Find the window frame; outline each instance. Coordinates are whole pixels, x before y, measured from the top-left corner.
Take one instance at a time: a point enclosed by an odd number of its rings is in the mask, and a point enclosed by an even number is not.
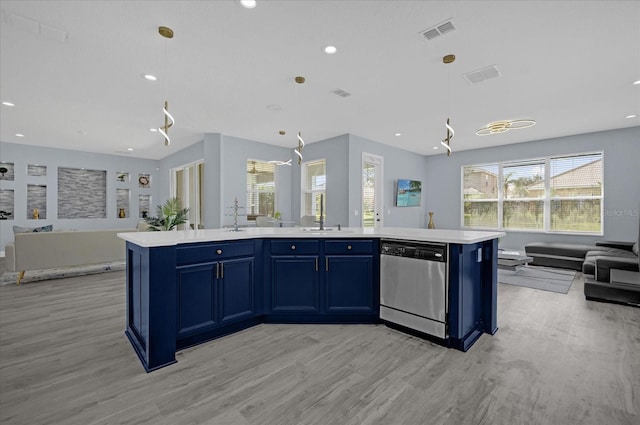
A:
[[[255,221],[258,216],[269,216],[269,214],[262,214],[259,210],[259,193],[273,193],[273,208],[272,217],[277,210],[277,195],[278,179],[277,166],[269,161],[260,159],[248,158],[246,161],[247,168],[245,182],[245,199],[247,203],[247,216],[247,221]],[[249,176],[248,167],[254,163],[259,163],[273,167],[273,191],[255,190],[251,191],[251,193],[255,194],[258,201],[258,210],[255,214],[251,212],[249,201],[249,189],[248,174]]]
[[[460,229],[532,233],[599,236],[604,235],[604,202],[605,190],[604,177],[605,173],[604,168],[605,160],[604,151],[590,151],[578,153],[550,155],[545,157],[531,158],[519,160],[509,160],[476,164],[462,165],[460,171],[460,203]],[[504,167],[533,164],[544,162],[544,192],[542,197],[534,198],[522,198],[527,201],[543,201],[543,224],[542,229],[525,228],[517,229],[505,227],[503,221],[504,201],[516,201],[520,198],[511,198],[505,199],[504,188]],[[577,158],[591,155],[599,155],[602,162],[602,184],[600,196],[589,195],[571,196],[553,196],[551,192],[551,162],[558,159],[571,158]],[[556,230],[552,229],[551,214],[552,202],[559,200],[599,200],[600,206],[600,226],[598,231]],[[465,199],[465,169],[489,167],[490,166],[497,166],[497,198],[479,199]],[[497,204],[497,226],[465,226],[465,202],[485,202]]]
[[[317,194],[324,194],[324,209],[326,213],[327,201],[327,187],[328,182],[327,163],[326,158],[319,158],[312,160],[302,162],[301,167],[301,185],[300,208],[301,217],[308,215],[314,215],[312,213],[307,214],[305,202],[305,195],[311,194],[313,200]],[[307,180],[309,166],[320,162],[324,162],[325,178],[324,189],[322,190],[307,188],[306,182]],[[315,215],[318,219],[318,212]]]

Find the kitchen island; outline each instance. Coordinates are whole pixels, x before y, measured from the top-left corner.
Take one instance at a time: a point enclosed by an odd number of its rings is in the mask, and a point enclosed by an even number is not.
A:
[[[246,228],[239,231],[224,229],[121,233],[117,235],[126,241],[126,334],[147,372],[175,363],[175,351],[262,323],[387,323],[380,319],[380,240],[441,243],[448,248],[446,335],[435,339],[443,345],[465,351],[484,333],[494,334],[497,330],[497,239],[505,233],[432,229],[396,228],[370,229],[366,228],[320,229],[289,228]]]

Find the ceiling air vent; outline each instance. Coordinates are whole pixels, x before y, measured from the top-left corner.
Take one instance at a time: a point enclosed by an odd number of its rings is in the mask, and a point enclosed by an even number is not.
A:
[[[499,77],[501,75],[495,64],[487,67],[483,68],[464,74],[463,73],[463,78],[471,84],[475,84],[491,79]]]
[[[336,89],[331,92],[331,93],[344,98],[351,96],[351,93],[341,89]]]
[[[420,32],[424,38],[428,40],[432,40],[451,31],[456,30],[450,17],[449,19],[423,31]]]

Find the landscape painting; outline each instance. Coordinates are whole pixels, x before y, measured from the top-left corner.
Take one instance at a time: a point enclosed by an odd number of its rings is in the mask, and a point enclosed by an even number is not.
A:
[[[421,181],[410,180],[404,179],[399,179],[397,185],[397,196],[396,203],[397,207],[404,207],[421,206]]]

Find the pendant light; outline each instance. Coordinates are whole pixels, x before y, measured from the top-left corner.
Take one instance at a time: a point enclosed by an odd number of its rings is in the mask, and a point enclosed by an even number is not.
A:
[[[169,112],[169,108],[168,101],[165,99],[163,107],[164,121],[164,125],[158,128],[158,131],[162,134],[164,138],[164,142],[165,146],[169,146],[171,142],[170,138],[168,134],[169,128],[175,124],[175,121],[173,117]],[[158,29],[159,34],[166,39],[170,39],[173,38],[174,34],[173,30],[170,27],[160,26]],[[166,70],[167,54],[167,44],[165,40],[165,68]],[[166,74],[164,79],[168,79]],[[167,83],[165,81],[165,88]]]
[[[450,123],[450,118],[448,117],[445,123],[446,133],[446,137],[440,142],[443,147],[447,150],[447,156],[450,156],[452,152],[451,143],[455,134],[454,130]],[[450,64],[454,62],[456,58],[454,54],[450,54],[443,57],[443,64]],[[448,76],[449,103],[451,100],[451,87],[450,76]]]

